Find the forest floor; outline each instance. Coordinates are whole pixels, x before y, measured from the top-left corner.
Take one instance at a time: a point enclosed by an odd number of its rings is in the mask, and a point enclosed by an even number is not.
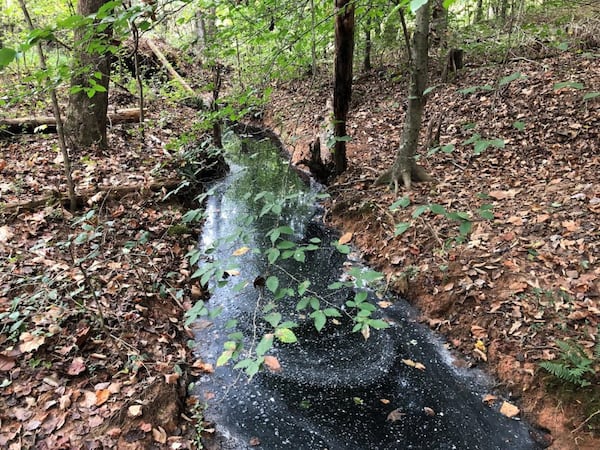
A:
[[[87,148],[73,154],[73,175],[81,202],[72,214],[66,202],[58,201],[58,192],[66,193],[62,163],[55,134],[23,135],[0,139],[0,261],[0,447],[10,449],[108,448],[131,449],[166,448],[196,448],[196,428],[202,426],[202,411],[187,391],[193,377],[212,370],[212,366],[195,359],[188,341],[195,337],[185,322],[185,313],[204,295],[188,263],[187,251],[196,248],[199,229],[195,223],[184,223],[182,217],[192,206],[190,193],[164,198],[181,180],[179,169],[184,162],[177,151],[169,152],[167,144],[182,134],[182,123],[193,124],[197,111],[174,103],[154,102],[149,108],[144,145],[135,124],[119,125],[111,128],[109,149]],[[119,101],[116,91],[111,97],[111,109]],[[13,115],[26,115],[26,108]],[[172,109],[167,118],[163,112]]]
[[[347,148],[350,168],[327,187],[326,220],[348,236],[367,262],[387,275],[389,289],[407,299],[422,311],[422,321],[444,336],[465,364],[487,368],[498,380],[498,387],[519,403],[522,417],[551,434],[552,449],[595,449],[600,447],[600,216],[600,98],[594,96],[600,89],[597,53],[566,53],[536,60],[518,57],[503,65],[467,66],[450,83],[438,85],[427,100],[422,139],[428,122],[435,114],[442,118],[440,142],[448,151],[421,149],[419,163],[435,178],[433,182],[414,185],[410,192],[373,184],[377,176],[392,165],[400,141],[406,104],[407,78],[394,78],[393,71],[382,67],[356,77],[347,130],[352,139]],[[306,157],[310,142],[323,131],[318,128],[328,113],[324,101],[331,93],[331,81],[324,79],[281,84],[274,92],[266,121],[285,138],[296,162]],[[541,361],[560,361],[567,368],[588,364],[593,370],[582,377],[584,387],[558,380],[538,366]],[[460,235],[460,216],[448,217],[448,213],[461,213],[472,221],[471,233]],[[504,147],[485,146],[483,151],[473,141],[503,139]],[[566,341],[580,346],[582,352],[560,349],[556,341]],[[494,214],[487,220],[477,215],[483,206]],[[390,206],[403,197],[402,205]]]

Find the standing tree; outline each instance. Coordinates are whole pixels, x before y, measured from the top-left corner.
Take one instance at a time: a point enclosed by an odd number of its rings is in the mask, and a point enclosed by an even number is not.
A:
[[[71,79],[71,92],[67,117],[66,128],[75,146],[82,147],[96,144],[103,148],[108,146],[106,131],[107,125],[108,91],[110,71],[110,57],[108,40],[112,34],[107,23],[97,23],[97,18],[84,21],[82,25],[75,30],[74,37],[76,51],[73,60],[73,71]],[[108,0],[78,0],[77,13],[84,17],[96,15]]]
[[[430,14],[429,0],[416,10],[415,29],[411,46],[412,60],[408,97],[408,104],[400,147],[397,152],[395,160],[391,168],[386,171],[376,180],[376,184],[394,183],[396,193],[398,189],[398,184],[400,180],[407,189],[411,189],[411,181],[427,181],[431,179],[424,169],[415,163],[415,154],[417,149],[425,101],[423,93],[427,83],[428,69],[428,38]]]
[[[336,49],[334,66],[335,66],[333,110],[334,130],[334,139],[333,156],[335,167],[335,173],[339,174],[345,171],[347,167],[346,146],[346,121],[351,99],[353,66],[354,36],[354,15],[355,9],[354,2],[350,0],[335,0],[335,43]]]

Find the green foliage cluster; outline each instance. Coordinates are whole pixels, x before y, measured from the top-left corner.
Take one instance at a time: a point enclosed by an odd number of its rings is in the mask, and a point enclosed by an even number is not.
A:
[[[589,356],[582,347],[578,343],[570,341],[557,341],[556,343],[560,350],[560,353],[555,361],[544,361],[538,364],[559,380],[582,387],[586,387],[591,385],[596,375],[596,368],[600,361],[600,342],[596,344],[593,356]]]
[[[459,235],[452,240],[457,243],[463,243],[471,232],[473,223],[475,219],[472,213],[461,211],[448,211],[444,206],[437,204],[425,204],[416,206],[411,215],[412,219],[416,219],[426,212],[430,212],[435,215],[444,217],[458,224],[459,228]],[[482,220],[493,220],[494,217],[492,204],[482,204],[475,212]],[[402,208],[408,207],[411,204],[409,196],[405,196],[397,200],[389,207],[390,211],[394,212]],[[398,236],[406,232],[413,224],[413,222],[402,222],[395,225],[395,236]]]

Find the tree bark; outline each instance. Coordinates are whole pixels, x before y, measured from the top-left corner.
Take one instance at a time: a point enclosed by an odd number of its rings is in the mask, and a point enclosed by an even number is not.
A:
[[[109,27],[103,31],[91,30],[96,25],[87,25],[76,29],[74,35],[75,48],[80,49],[74,53],[73,71],[71,79],[71,88],[76,90],[70,96],[66,127],[75,147],[85,147],[96,144],[104,148],[108,146],[106,130],[107,126],[108,94],[110,71],[110,55],[107,49],[111,32]],[[77,13],[85,17],[96,13],[108,0],[79,0],[77,7]],[[95,84],[100,88],[90,97],[86,90],[93,89]],[[106,48],[101,51],[93,50],[99,43]]]
[[[477,0],[476,10],[474,22],[477,23],[481,22],[483,18],[483,0]]]
[[[365,31],[365,48],[363,64],[363,71],[366,72],[370,71],[372,67],[371,60],[372,43],[371,38],[371,19],[368,18]]]
[[[334,133],[335,143],[333,148],[335,169],[336,175],[344,172],[347,168],[346,145],[345,139],[346,135],[346,123],[351,99],[353,66],[354,34],[354,19],[355,5],[351,0],[335,0],[335,45],[336,43],[334,90],[333,110],[334,114]]]
[[[430,9],[429,1],[416,11],[416,27],[411,48],[413,62],[411,69],[408,97],[408,104],[400,147],[397,152],[393,166],[379,177],[375,184],[393,184],[397,193],[399,181],[408,189],[411,189],[411,181],[427,181],[431,179],[425,172],[423,168],[417,165],[414,158],[418,144],[419,134],[421,128],[423,112],[425,103],[423,93],[427,83],[428,65],[428,40]]]

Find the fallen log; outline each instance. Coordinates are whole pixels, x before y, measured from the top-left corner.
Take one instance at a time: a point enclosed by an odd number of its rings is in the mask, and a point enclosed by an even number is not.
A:
[[[177,81],[185,91],[187,91],[193,98],[201,101],[201,109],[208,109],[211,105],[213,100],[208,93],[205,92],[197,94],[191,86],[187,82],[177,71],[162,52],[158,46],[150,39],[146,39],[145,42],[167,71],[172,79]]]
[[[101,186],[97,188],[84,190],[77,193],[76,197],[78,206],[95,204],[106,199],[119,199],[131,193],[138,193],[142,194],[150,192],[170,191],[178,187],[181,182],[181,179],[167,179],[149,183],[140,183],[115,186]],[[68,207],[69,199],[67,194],[54,191],[46,195],[32,200],[4,204],[0,204],[0,213],[9,213],[25,211],[32,211],[42,206],[58,204]]]
[[[0,118],[0,136],[40,132],[48,133],[52,133],[56,132],[56,119],[52,116],[42,116],[38,117],[2,118]],[[134,123],[139,122],[140,114],[139,108],[129,108],[127,109],[117,110],[108,114],[108,121],[110,125],[125,123]]]

